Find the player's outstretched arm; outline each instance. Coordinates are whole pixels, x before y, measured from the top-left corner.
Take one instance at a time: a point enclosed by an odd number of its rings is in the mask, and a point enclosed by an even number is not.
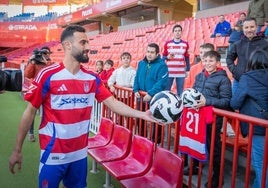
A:
[[[112,96],[104,100],[104,104],[114,112],[121,115],[129,117],[138,118],[139,118],[143,119],[147,121],[156,122],[156,121],[153,117],[151,112],[148,110],[145,112],[134,109],[123,103],[119,101]]]

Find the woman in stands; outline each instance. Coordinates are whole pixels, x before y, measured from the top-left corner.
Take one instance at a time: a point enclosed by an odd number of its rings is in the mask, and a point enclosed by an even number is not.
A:
[[[244,114],[264,119],[268,119],[268,61],[268,49],[264,50],[257,49],[257,50],[252,52],[250,56],[247,69],[249,70],[241,76],[237,89],[231,100],[231,107],[236,110],[239,110],[241,114]],[[260,188],[262,180],[263,168],[265,140],[265,128],[255,125],[253,132],[252,147],[251,160],[252,158],[251,164],[255,170],[256,176],[252,188]],[[241,122],[241,131],[243,136],[247,136],[249,132],[249,126],[247,123]],[[267,170],[266,182],[266,186],[262,187],[268,187],[268,172]],[[263,112],[259,112],[262,110]]]

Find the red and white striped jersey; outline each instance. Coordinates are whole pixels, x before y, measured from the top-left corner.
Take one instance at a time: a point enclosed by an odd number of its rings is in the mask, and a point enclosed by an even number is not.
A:
[[[196,159],[200,161],[206,161],[207,159],[206,142],[206,128],[207,124],[211,124],[213,120],[213,115],[212,106],[206,106],[197,110],[190,108],[186,108],[186,106],[183,110],[183,113],[181,119],[181,129],[180,133],[179,150],[181,153],[185,153],[190,155],[191,157]]]
[[[170,40],[165,43],[164,48],[163,56],[168,56],[168,54],[173,54],[174,56],[174,58],[170,59],[166,59],[166,61],[168,68],[169,73],[169,77],[185,77],[186,67],[185,57],[189,57],[188,51],[189,47],[188,43],[186,41],[180,40],[180,42],[175,42],[174,40]]]
[[[62,63],[52,65],[41,70],[37,76],[33,81],[28,91],[25,96],[25,100],[29,101],[34,107],[38,108],[43,104],[43,114],[41,123],[39,129],[39,133],[41,152],[41,156],[49,148],[50,152],[45,164],[63,164],[79,160],[85,158],[87,154],[88,137],[91,112],[95,97],[100,102],[111,96],[110,92],[105,87],[97,75],[81,66],[79,71],[74,75],[67,70]]]

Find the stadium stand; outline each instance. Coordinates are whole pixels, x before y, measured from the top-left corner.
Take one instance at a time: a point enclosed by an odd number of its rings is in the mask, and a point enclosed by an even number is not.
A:
[[[4,19],[5,22],[28,22],[32,21],[32,20],[34,17],[34,13],[24,13],[8,18]]]
[[[45,15],[40,16],[36,17],[33,18],[32,21],[41,22],[47,22],[53,20],[57,18],[57,13],[55,12],[50,12]]]

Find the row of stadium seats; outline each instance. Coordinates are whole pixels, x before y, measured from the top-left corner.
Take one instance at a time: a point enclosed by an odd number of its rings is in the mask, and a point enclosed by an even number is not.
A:
[[[4,19],[5,22],[30,22],[34,17],[34,13],[24,13],[8,18]]]
[[[5,22],[28,22],[32,21],[37,22],[45,22],[56,19],[57,17],[57,13],[55,12],[48,12],[47,14],[35,17],[34,13],[24,13],[11,17],[7,17],[7,13],[3,12],[0,12],[0,21]]]
[[[99,131],[95,136],[89,138],[88,144],[88,154],[99,163],[107,170],[107,174],[112,174],[124,187],[133,188],[139,185],[149,188],[152,187],[182,187],[183,167],[183,159],[177,155],[163,148],[155,147],[153,142],[144,137],[136,135],[133,136],[130,130],[122,126],[114,124],[111,119],[102,118]],[[106,185],[110,186],[109,178],[106,178]]]
[[[93,36],[89,36],[89,41],[91,53],[90,54],[90,61],[87,66],[93,70],[97,60],[102,60],[113,59],[115,68],[120,65],[120,56],[122,52],[127,51],[131,53],[132,57],[133,67],[136,67],[138,61],[144,57],[147,44],[153,42],[158,43],[162,51],[165,41],[173,39],[172,28],[174,24],[180,24],[183,29],[182,39],[188,41],[190,49],[189,50],[191,63],[194,63],[194,58],[199,52],[199,48],[200,44],[207,42],[213,43],[216,47],[227,47],[228,43],[229,37],[210,38],[218,19],[217,15],[213,17],[203,18],[198,19],[192,18],[188,18],[183,21],[171,21],[161,25],[157,25],[149,27],[109,33],[110,34],[101,34]],[[32,51],[39,45],[35,45],[19,50],[15,53],[9,55],[8,60],[12,63],[16,63],[20,64],[22,60],[27,61]],[[59,62],[62,61],[63,53],[60,43],[55,41],[40,45],[38,46],[49,45],[52,49],[53,53],[50,58],[55,62]],[[231,22],[232,26],[236,22],[239,16],[239,13],[230,14],[224,16],[229,19],[231,20],[225,19]]]
[[[57,18],[57,13],[55,12],[50,12],[45,15],[43,15],[33,18],[32,22],[33,21],[40,22],[47,22],[53,20]]]

